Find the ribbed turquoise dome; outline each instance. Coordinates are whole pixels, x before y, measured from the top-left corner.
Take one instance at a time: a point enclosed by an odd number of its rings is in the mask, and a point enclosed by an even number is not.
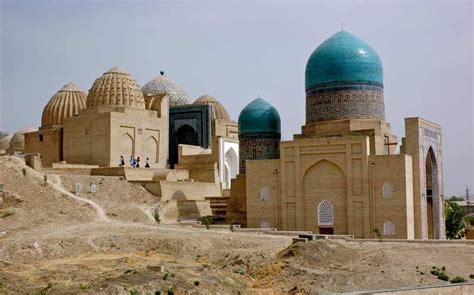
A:
[[[261,98],[257,98],[248,104],[241,112],[238,119],[239,133],[240,135],[245,134],[251,134],[274,133],[281,134],[281,122],[279,114],[275,107],[274,107],[266,101]]]
[[[359,82],[383,86],[383,70],[381,61],[376,51],[364,41],[353,35],[345,31],[340,31],[325,41],[313,51],[307,63],[306,68],[305,83],[306,89],[316,86],[323,86],[324,84],[342,82]]]

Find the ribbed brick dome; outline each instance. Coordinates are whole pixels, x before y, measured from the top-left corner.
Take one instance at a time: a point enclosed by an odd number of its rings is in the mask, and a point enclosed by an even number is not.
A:
[[[211,105],[212,107],[212,111],[214,119],[219,119],[230,120],[230,117],[228,113],[222,104],[214,97],[210,95],[202,95],[192,103],[194,104],[207,105]]]
[[[69,83],[53,95],[45,107],[42,114],[42,127],[48,127],[58,125],[62,125],[65,118],[77,115],[80,110],[85,109],[86,105],[86,101],[87,95],[79,87],[72,83]]]
[[[88,94],[87,99],[87,108],[97,106],[124,106],[133,107],[141,109],[145,109],[145,104],[143,94],[136,80],[128,73],[122,69],[115,67],[105,73],[95,81]]]

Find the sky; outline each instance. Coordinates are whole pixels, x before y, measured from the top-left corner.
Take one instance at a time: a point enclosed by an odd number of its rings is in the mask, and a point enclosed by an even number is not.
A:
[[[240,1],[45,1],[0,0],[1,24],[0,130],[15,131],[23,127],[39,127],[42,110],[52,95],[68,82],[73,82],[85,91],[89,90],[94,80],[113,66],[120,66],[132,74],[141,86],[163,71],[185,89],[193,100],[203,94],[210,94],[218,98],[236,121],[243,106],[260,96],[278,108],[282,121],[282,137],[287,140],[300,133],[305,121],[304,71],[307,60],[314,49],[327,38],[341,30],[342,22],[345,30],[365,40],[378,52],[383,64],[386,119],[392,125],[392,132],[400,138],[404,135],[404,117],[421,117],[443,125],[445,196],[464,194],[466,184],[474,191],[473,66],[473,5],[470,1]]]

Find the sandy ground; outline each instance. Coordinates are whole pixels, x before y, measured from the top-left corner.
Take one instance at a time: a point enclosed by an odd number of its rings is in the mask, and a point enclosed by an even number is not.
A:
[[[342,292],[446,284],[429,273],[433,266],[446,268],[446,273],[451,277],[458,275],[468,278],[474,271],[474,244],[444,244],[377,242],[322,241],[292,244],[290,237],[234,232],[226,229],[216,230],[197,229],[187,226],[156,224],[152,215],[160,202],[141,187],[113,177],[67,176],[49,175],[45,186],[44,175],[27,168],[20,160],[10,157],[0,157],[0,182],[5,184],[5,194],[0,205],[0,294],[135,294],[153,294],[157,291],[173,290],[177,294],[227,294],[318,293]],[[92,195],[86,191],[78,195],[71,193],[75,183],[81,183],[85,189],[91,182],[98,184],[98,192]]]

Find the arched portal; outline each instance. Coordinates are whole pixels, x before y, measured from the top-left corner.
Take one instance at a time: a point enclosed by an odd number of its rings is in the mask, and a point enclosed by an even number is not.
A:
[[[304,229],[327,234],[330,233],[343,234],[347,234],[347,208],[346,185],[346,178],[341,168],[334,163],[326,160],[322,160],[310,167],[306,172],[303,179],[304,213],[304,220],[305,222]],[[332,208],[333,212],[332,224],[320,222],[319,217],[324,215],[318,214],[328,212],[327,208]]]
[[[198,135],[194,128],[189,125],[185,124],[178,129],[177,134],[177,138],[178,144],[196,145],[200,145],[198,143]]]
[[[225,153],[224,158],[224,187],[228,189],[230,189],[231,185],[231,179],[235,178],[237,176],[238,172],[238,158],[237,154],[233,148],[231,148]]]
[[[426,197],[426,211],[428,230],[428,239],[435,239],[435,220],[434,216],[437,211],[438,204],[435,202],[439,195],[438,182],[438,176],[437,163],[435,155],[432,147],[430,147],[427,154],[425,162],[425,179],[426,189],[425,193]]]

